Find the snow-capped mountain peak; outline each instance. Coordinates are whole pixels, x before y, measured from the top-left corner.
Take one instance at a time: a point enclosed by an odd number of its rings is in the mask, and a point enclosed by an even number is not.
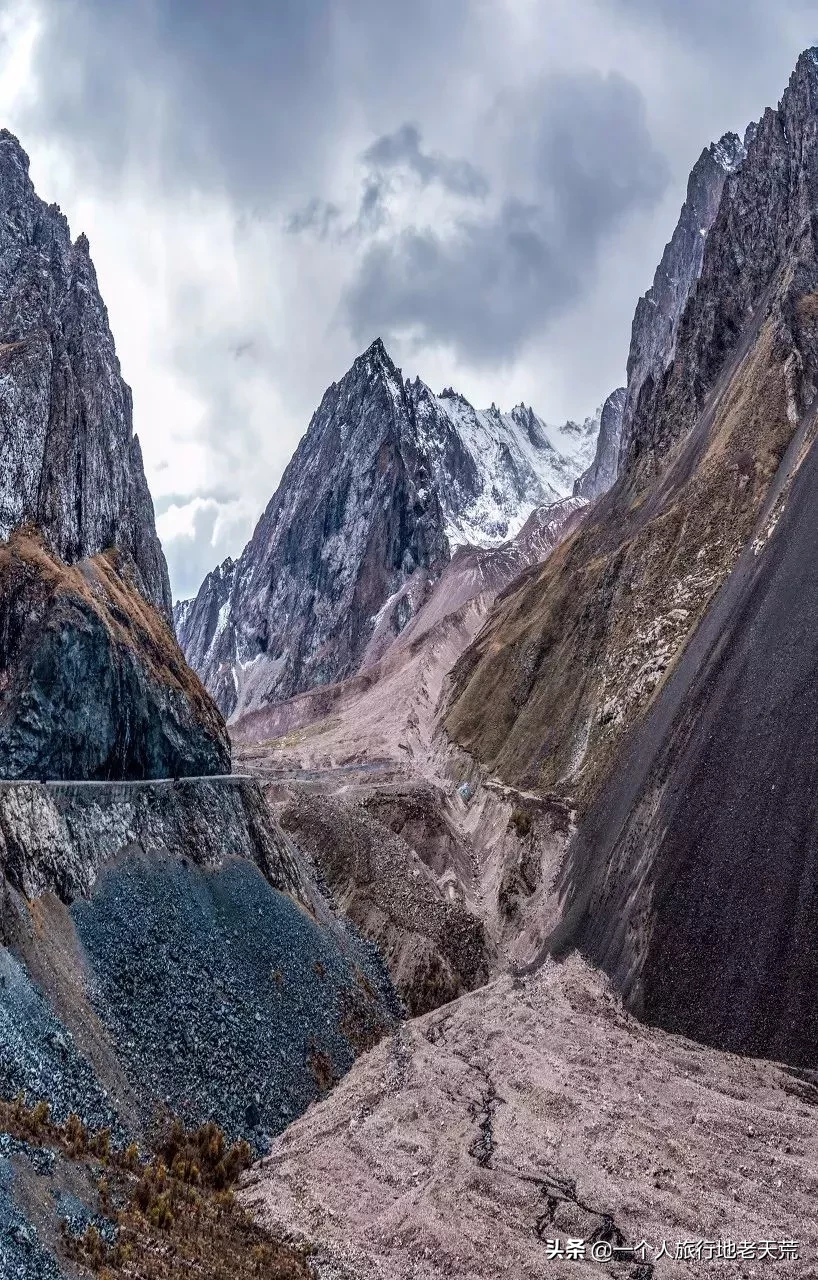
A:
[[[568,497],[594,450],[593,426],[554,428],[523,403],[505,414],[495,405],[480,411],[450,386],[437,396],[421,379],[405,380],[378,338],[327,391],[240,560],[215,569],[205,580],[195,601],[177,608],[176,619],[185,654],[229,716],[350,675],[364,661],[376,625],[397,634],[415,613],[458,546],[496,547],[514,537],[536,509]]]
[[[431,475],[436,482],[446,522],[446,534],[452,549],[463,544],[492,547],[516,535],[535,508],[567,496],[593,454],[596,438],[590,439],[590,452],[564,428],[553,427],[522,402],[506,414],[494,403],[486,410],[477,410],[463,395],[449,387],[436,396],[419,378],[406,385],[414,415],[418,447],[427,458]]]

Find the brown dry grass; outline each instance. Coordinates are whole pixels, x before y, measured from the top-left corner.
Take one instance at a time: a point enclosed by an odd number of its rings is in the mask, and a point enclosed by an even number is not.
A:
[[[112,1149],[109,1131],[89,1132],[75,1114],[63,1125],[55,1124],[44,1101],[29,1108],[21,1097],[10,1103],[0,1101],[0,1130],[26,1142],[56,1149],[67,1159],[81,1162],[88,1168],[97,1187],[99,1213],[116,1223],[117,1241],[109,1245],[92,1224],[81,1237],[74,1237],[64,1226],[60,1234],[64,1255],[84,1270],[110,1280],[177,1280],[194,1275],[204,1280],[308,1280],[313,1274],[303,1247],[297,1247],[258,1226],[235,1199],[232,1189],[252,1161],[252,1153],[246,1142],[228,1146],[223,1131],[213,1123],[189,1133],[177,1120],[157,1145],[150,1159],[144,1160],[135,1143],[122,1150]]]
[[[39,582],[49,597],[69,603],[73,601],[90,610],[103,623],[115,647],[136,652],[156,682],[175,689],[189,699],[199,720],[220,737],[225,733],[221,716],[195,673],[188,665],[170,626],[154,607],[143,597],[136,584],[130,562],[115,548],[72,565],[64,563],[49,546],[40,530],[33,526],[23,526],[13,531],[7,543],[0,546],[0,592],[8,592],[22,575]]]
[[[700,457],[691,466],[687,434],[664,456],[659,476],[642,475],[640,490],[620,484],[580,530],[555,551],[542,568],[520,580],[502,599],[480,636],[455,669],[446,730],[457,743],[506,780],[521,787],[554,792],[585,808],[617,755],[624,737],[651,704],[709,603],[751,535],[772,478],[795,428],[787,412],[788,371],[779,328],[769,320],[715,402]]]

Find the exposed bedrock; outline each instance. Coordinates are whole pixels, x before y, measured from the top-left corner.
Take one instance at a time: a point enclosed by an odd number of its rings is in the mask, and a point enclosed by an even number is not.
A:
[[[36,530],[18,530],[0,549],[0,774],[7,778],[71,779],[144,778],[229,773],[230,744],[221,715],[184,659],[168,623],[139,592],[128,558],[110,551],[70,566],[59,559]]]
[[[60,557],[70,563],[116,546],[132,560],[138,588],[170,622],[171,600],[167,568],[155,530],[153,506],[145,478],[139,443],[132,430],[132,393],[123,378],[85,235],[72,243],[68,223],[57,205],[44,203],[35,192],[29,176],[29,159],[12,133],[0,129],[0,539],[28,520],[38,525]]]
[[[810,50],[801,57],[777,111],[768,110],[748,137],[747,155],[722,183],[717,211],[706,236],[698,279],[678,318],[669,367],[644,380],[620,458],[621,473],[613,489],[598,501],[583,525],[538,569],[516,582],[494,606],[483,629],[455,667],[446,726],[454,740],[510,784],[562,793],[585,807],[616,760],[626,735],[642,718],[755,529],[780,464],[812,400],[818,378],[818,257],[815,249],[817,56]]]
[[[508,590],[455,670],[447,728],[457,742],[507,781],[576,800],[580,827],[562,876],[565,921],[552,946],[576,945],[609,972],[633,1009],[652,1022],[724,1048],[818,1066],[816,927],[818,923],[818,867],[815,859],[816,577],[814,541],[818,503],[818,455],[815,450],[818,364],[818,49],[802,53],[780,103],[748,131],[746,154],[723,183],[695,285],[678,317],[672,357],[664,372],[645,377],[620,457],[621,475],[578,531],[539,569]]]
[[[378,944],[396,986],[412,1016],[430,1010],[486,982],[495,954],[482,923],[464,904],[452,883],[450,890],[441,886],[434,871],[417,851],[413,833],[407,829],[405,839],[386,821],[379,821],[364,803],[292,789],[279,810],[281,824],[302,850],[311,857],[339,908],[365,936]],[[446,834],[441,827],[441,848],[447,848]]]
[[[378,338],[325,395],[241,558],[227,561],[207,575],[195,599],[176,603],[175,622],[182,649],[227,717],[234,722],[313,689],[343,681],[368,668],[422,614],[457,548],[496,549],[502,556],[536,510],[546,508],[548,525],[591,458],[600,416],[552,429],[528,407],[519,404],[508,414],[476,410],[450,388],[436,397],[423,382],[405,382]]]

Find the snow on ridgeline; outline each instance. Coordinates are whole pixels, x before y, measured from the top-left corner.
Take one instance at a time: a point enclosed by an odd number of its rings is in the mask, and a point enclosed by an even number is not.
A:
[[[418,449],[426,458],[444,510],[446,532],[452,551],[461,544],[489,548],[516,536],[536,507],[550,504],[570,495],[577,480],[594,459],[602,407],[581,424],[569,422],[562,427],[551,426],[523,403],[504,414],[493,403],[489,410],[477,410],[460,394],[449,387],[436,396],[419,378],[405,384],[414,413]]]
[[[194,602],[176,606],[176,621],[181,647],[226,716],[235,717],[319,685],[335,683],[356,672],[371,653],[374,639],[388,644],[422,608],[430,588],[460,546],[491,549],[514,539],[535,511],[567,498],[594,455],[601,415],[555,429],[523,404],[504,414],[495,407],[479,412],[452,389],[436,395],[421,380],[407,381],[377,338],[339,381],[329,386],[238,562],[227,561],[207,575]]]

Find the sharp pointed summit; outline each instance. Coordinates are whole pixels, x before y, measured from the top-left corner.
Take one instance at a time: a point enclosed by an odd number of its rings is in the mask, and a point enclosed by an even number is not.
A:
[[[378,336],[326,394],[241,558],[207,576],[195,600],[176,605],[176,625],[185,653],[227,715],[237,716],[313,687],[347,677],[371,660],[373,638],[399,634],[421,606],[456,546],[493,547],[518,533],[535,508],[565,498],[593,455],[596,431],[551,428],[529,408],[478,411],[450,387],[438,397],[418,378],[406,382]]]

